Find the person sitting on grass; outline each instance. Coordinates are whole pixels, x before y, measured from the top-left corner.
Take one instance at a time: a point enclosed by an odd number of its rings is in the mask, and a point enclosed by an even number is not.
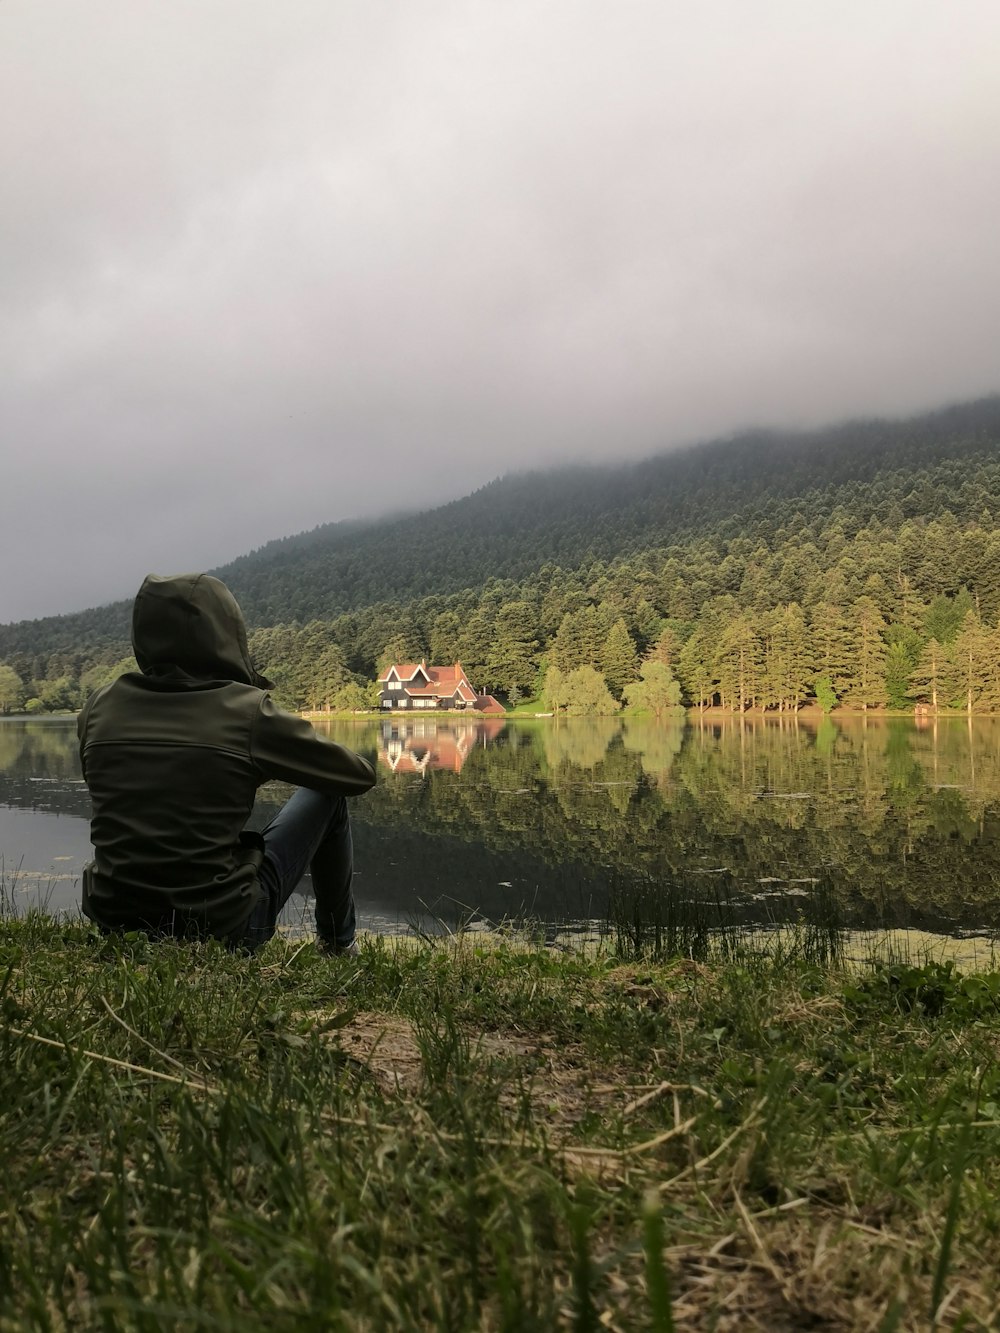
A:
[[[132,644],[140,671],[125,674],[89,697],[77,720],[81,762],[92,803],[91,837],[96,858],[84,868],[82,911],[105,932],[141,930],[155,936],[214,937],[235,948],[256,950],[274,934],[279,913],[307,869],[312,871],[317,934],[321,947],[336,953],[356,953],[352,839],[346,798],[366,792],[376,782],[372,764],[351,750],[321,738],[307,721],[277,708],[267,692],[272,685],[250,662],[243,613],[225,583],[204,573],[145,578],[133,607]],[[258,786],[274,778],[300,788],[260,834],[246,829]]]

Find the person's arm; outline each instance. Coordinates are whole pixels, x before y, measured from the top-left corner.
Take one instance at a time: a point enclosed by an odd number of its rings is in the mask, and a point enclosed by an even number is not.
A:
[[[321,738],[308,722],[276,707],[269,696],[264,696],[252,728],[250,742],[251,758],[265,779],[276,779],[331,795],[351,796],[361,794],[375,784],[376,776],[373,767],[367,760],[345,747]]]

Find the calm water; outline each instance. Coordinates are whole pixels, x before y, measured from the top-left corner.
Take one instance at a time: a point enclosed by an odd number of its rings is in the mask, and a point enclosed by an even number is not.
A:
[[[532,915],[552,927],[606,919],[610,896],[620,899],[636,886],[695,902],[719,903],[740,921],[782,922],[799,918],[832,899],[844,924],[918,926],[942,931],[991,930],[1000,920],[1000,721],[949,719],[918,726],[906,719],[643,721],[616,719],[443,721],[429,718],[326,723],[327,734],[377,761],[380,782],[353,806],[361,926],[380,930]],[[80,865],[89,857],[88,797],[80,776],[73,721],[1,719],[0,724],[0,857],[18,902],[71,910],[78,902]],[[290,790],[276,785],[263,789],[254,820],[262,824]],[[287,914],[292,923],[308,918],[308,883]]]

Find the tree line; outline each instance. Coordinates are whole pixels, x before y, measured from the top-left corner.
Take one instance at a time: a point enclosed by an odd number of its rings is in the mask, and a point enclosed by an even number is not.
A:
[[[856,709],[960,708],[969,712],[1000,710],[1000,627],[981,615],[982,597],[968,588],[921,598],[919,581],[908,586],[906,599],[895,602],[883,577],[869,573],[863,594],[851,599],[841,569],[832,570],[821,599],[805,606],[796,601],[750,606],[736,593],[716,594],[694,618],[663,614],[677,608],[637,594],[647,586],[637,570],[626,563],[581,587],[579,577],[552,575],[546,596],[538,586],[517,588],[521,595],[504,601],[505,588],[495,584],[470,605],[438,609],[438,601],[405,607],[385,605],[337,621],[267,627],[250,633],[251,656],[274,679],[276,699],[289,708],[362,710],[377,703],[376,673],[392,662],[462,663],[473,682],[513,704],[534,697],[549,711],[610,713],[625,705],[658,713],[678,706],[792,712],[808,704]],[[0,663],[0,711],[57,711],[78,708],[88,693],[135,664],[129,656],[94,662],[57,655],[47,677],[24,676],[15,663]]]

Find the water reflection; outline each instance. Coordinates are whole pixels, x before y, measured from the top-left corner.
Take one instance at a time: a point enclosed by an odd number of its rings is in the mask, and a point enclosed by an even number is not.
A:
[[[465,719],[440,721],[421,717],[416,721],[387,719],[380,722],[378,760],[393,773],[425,775],[429,770],[440,769],[460,773],[469,755],[476,746],[484,747],[496,739],[505,726],[504,718]]]
[[[793,920],[820,885],[852,925],[911,924],[941,929],[980,928],[997,922],[1000,899],[1000,722],[993,720],[832,717],[692,717],[671,719],[367,719],[326,723],[328,735],[379,762],[380,782],[354,805],[359,893],[370,927],[393,928],[412,919],[453,921],[476,914],[492,919],[529,912],[552,923],[604,916],[610,893],[638,881],[668,895],[725,897],[741,920]],[[0,721],[0,853],[8,867],[16,863],[70,884],[87,854],[88,801],[80,779],[72,723]],[[288,790],[264,788],[256,819],[263,823]]]

